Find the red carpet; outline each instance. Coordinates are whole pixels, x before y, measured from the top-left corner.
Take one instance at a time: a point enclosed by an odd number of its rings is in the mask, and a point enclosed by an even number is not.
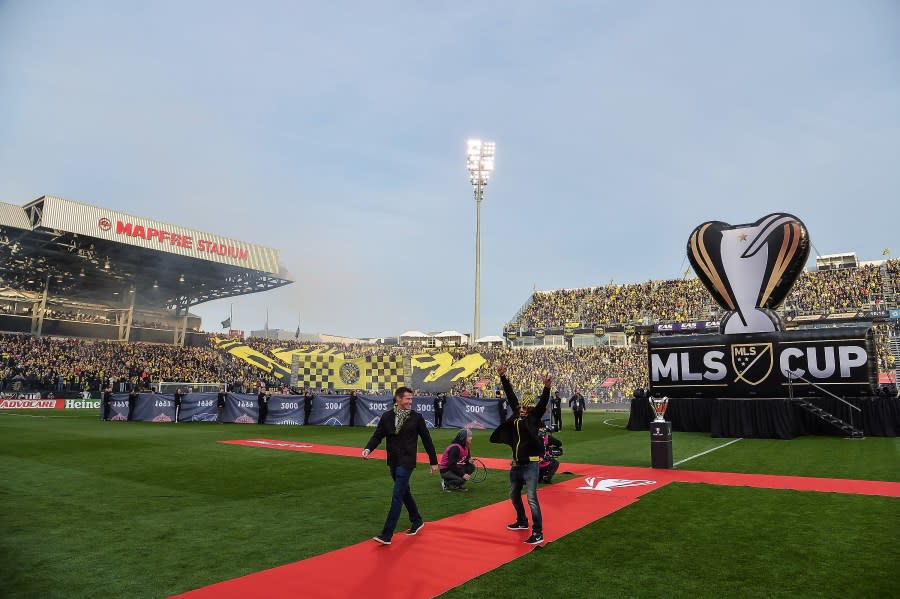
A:
[[[508,499],[498,503],[427,524],[418,536],[408,537],[399,530],[390,547],[383,547],[368,539],[358,544],[304,560],[208,586],[177,596],[192,599],[209,598],[280,597],[341,598],[352,596],[417,598],[433,597],[526,554],[533,549],[522,542],[529,532],[509,532],[504,525],[516,518]],[[642,495],[671,482],[687,482],[763,488],[846,493],[900,497],[900,483],[872,481],[673,470],[563,463],[559,470],[579,474],[575,479],[542,488],[539,492],[547,542],[551,542],[634,502]],[[222,441],[231,444],[360,458],[361,448],[264,439]],[[507,469],[509,460],[482,458],[488,468]],[[386,452],[377,449],[372,458],[384,459]],[[419,462],[427,462],[426,454],[419,454]],[[380,519],[372,524],[377,529]]]
[[[409,538],[401,531],[394,535],[391,546],[383,547],[368,539],[355,545],[300,561],[198,589],[178,596],[186,599],[263,597],[272,598],[303,598],[388,597],[419,598],[433,597],[528,553],[534,548],[523,543],[530,531],[507,531],[505,525],[516,518],[509,500],[440,520],[428,522],[418,535]],[[585,479],[580,478],[540,489],[539,495],[545,527],[545,541],[552,542],[602,517],[634,502],[639,496],[661,486],[653,481],[604,481],[597,477],[591,486],[609,487],[605,490],[585,489]],[[380,514],[372,526],[377,530],[381,523]],[[639,486],[620,486],[636,482]]]
[[[659,470],[648,468],[571,463],[563,462],[560,466],[559,472],[570,472],[580,475],[602,475],[609,478],[642,479],[648,478],[662,482],[683,482],[702,483],[729,486],[744,486],[760,488],[782,489],[900,497],[900,483],[894,482],[825,478],[679,470]],[[361,458],[361,448],[264,439],[222,441],[222,443],[260,447],[267,447],[273,449],[353,457]],[[509,460],[494,458],[480,458],[488,468],[505,469],[509,467]],[[371,454],[372,458],[385,459],[386,453],[382,450],[376,450]],[[421,452],[417,458],[420,463],[428,463],[427,455]]]

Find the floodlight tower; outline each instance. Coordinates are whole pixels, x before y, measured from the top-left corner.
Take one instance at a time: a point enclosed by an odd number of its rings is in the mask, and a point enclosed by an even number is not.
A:
[[[485,188],[494,169],[495,163],[495,143],[478,139],[469,139],[467,143],[467,169],[469,174],[470,182],[473,187],[476,204],[476,254],[475,277],[475,301],[473,339],[470,340],[471,344],[480,337],[480,210]]]

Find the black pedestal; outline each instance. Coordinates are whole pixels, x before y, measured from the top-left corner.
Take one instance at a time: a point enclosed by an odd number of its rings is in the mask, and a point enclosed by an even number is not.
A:
[[[650,422],[651,450],[651,468],[673,469],[672,435],[672,424],[666,421],[660,422]]]

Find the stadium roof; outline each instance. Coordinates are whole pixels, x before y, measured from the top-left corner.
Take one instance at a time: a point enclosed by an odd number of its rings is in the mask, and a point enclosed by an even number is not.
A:
[[[293,283],[292,279],[281,264],[278,250],[243,242],[217,235],[51,196],[43,196],[23,206],[0,203],[0,289],[10,289],[25,293],[42,293],[46,283],[51,296],[110,305],[129,302],[132,292],[137,306],[160,308],[185,308],[212,300],[264,291]]]
[[[458,337],[464,337],[465,335],[454,330],[448,330],[450,331],[444,331],[436,334],[433,336],[437,338]]]
[[[420,331],[411,330],[404,333],[399,336],[402,338],[426,338],[430,336]]]

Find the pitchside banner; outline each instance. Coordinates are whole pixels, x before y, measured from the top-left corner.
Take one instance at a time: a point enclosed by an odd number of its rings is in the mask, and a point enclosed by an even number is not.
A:
[[[814,391],[810,384],[798,379],[803,378],[837,395],[869,395],[875,383],[874,346],[870,330],[866,327],[841,327],[834,328],[740,335],[706,335],[686,341],[683,337],[656,337],[649,340],[649,365],[651,394],[672,397],[720,397],[741,398],[788,397],[791,378],[795,395],[807,395]]]
[[[358,425],[369,426],[376,426],[381,415],[393,407],[393,400],[392,396],[374,396],[358,396],[356,421]]]
[[[178,419],[180,422],[189,421],[200,421],[215,422],[217,419],[217,398],[218,394],[215,392],[202,392],[200,393],[190,393],[185,395],[182,399],[182,403],[178,413]],[[228,401],[226,398],[226,405]]]
[[[274,395],[269,398],[266,424],[287,425],[303,425],[304,414],[303,410],[305,402],[304,397],[299,395]]]
[[[121,421],[127,420],[129,411],[128,394],[113,394],[109,412],[109,416],[110,420]],[[102,400],[99,408],[102,419],[104,408]]]
[[[223,412],[222,421],[232,423],[254,424],[258,422],[259,413],[257,399],[257,395],[228,393],[226,397],[225,407]]]
[[[310,424],[315,425],[338,426],[344,426],[349,425],[350,417],[348,395],[320,395],[315,397],[312,411],[310,415]],[[357,413],[357,419],[361,418]],[[358,402],[358,410],[360,403]]]
[[[485,399],[453,396],[446,399],[443,415],[443,426],[454,428],[494,429],[500,425],[500,417],[496,399]]]
[[[174,422],[176,416],[173,396],[169,395],[163,395],[152,393],[140,393],[137,398],[131,420],[141,421],[164,422]],[[124,398],[127,407],[128,399],[128,394],[114,394],[114,403]]]
[[[482,399],[454,396],[447,396],[444,408],[442,425],[446,428],[463,428],[492,429],[499,426],[500,418],[496,399]],[[357,403],[357,424],[374,427],[383,413],[393,408],[393,396],[360,396]],[[418,396],[413,398],[413,409],[422,414],[428,428],[434,428],[434,396]]]

